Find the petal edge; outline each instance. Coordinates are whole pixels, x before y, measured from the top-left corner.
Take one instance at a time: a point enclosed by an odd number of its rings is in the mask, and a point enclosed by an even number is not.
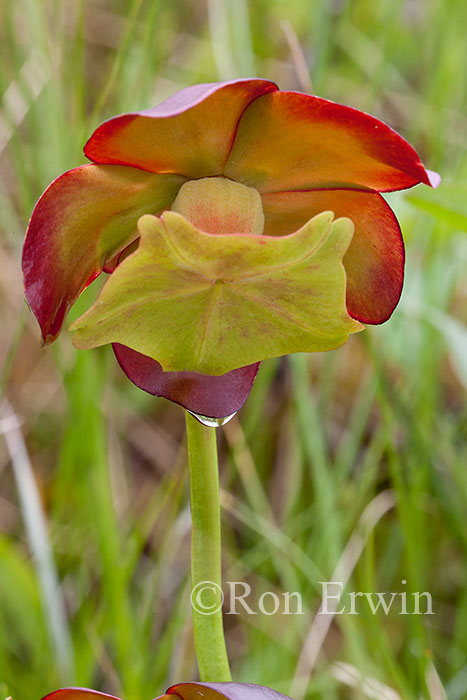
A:
[[[418,183],[432,184],[418,154],[406,140],[385,123],[359,110],[304,93],[280,91],[261,96],[246,109],[240,121],[235,141],[225,169],[225,175],[265,192],[351,187],[382,192],[408,188]]]

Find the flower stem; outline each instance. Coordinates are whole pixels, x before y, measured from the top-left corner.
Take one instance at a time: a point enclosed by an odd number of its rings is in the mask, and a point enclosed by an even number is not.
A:
[[[221,538],[219,484],[216,436],[215,429],[203,425],[187,412],[186,417],[187,440],[190,471],[190,489],[192,524],[192,616],[195,648],[201,682],[221,682],[230,681],[231,677],[224,637],[220,591],[222,582],[221,573]]]

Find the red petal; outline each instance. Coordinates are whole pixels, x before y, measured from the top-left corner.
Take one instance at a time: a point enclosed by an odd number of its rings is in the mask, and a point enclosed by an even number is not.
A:
[[[105,122],[98,127],[85,146],[85,155],[96,163],[126,164],[154,172],[181,173],[188,177],[195,178],[221,174],[223,166],[229,154],[237,124],[245,108],[259,96],[277,89],[275,84],[267,80],[249,79],[228,82],[197,85],[179,91],[155,108],[136,113],[120,115]]]
[[[111,700],[121,700],[115,696],[104,693],[86,688],[76,687],[70,687],[68,688],[63,688],[52,692],[42,698],[42,700],[102,700],[106,699]]]
[[[434,174],[430,177],[416,152],[402,137],[381,121],[360,111],[316,97],[300,93],[277,91],[260,97],[246,109],[239,123],[234,144],[224,171],[224,175],[265,192],[332,187],[354,187],[384,191],[403,189],[421,182],[435,186],[439,183]]]
[[[184,700],[214,700],[222,700],[222,698],[229,700],[290,700],[289,696],[287,696],[269,687],[248,683],[225,682],[223,683],[193,683],[180,683],[170,687],[167,691],[167,695],[175,695]]]
[[[263,205],[265,216],[265,235],[284,235],[299,228],[314,215],[327,210],[333,211],[336,217],[348,216],[354,223],[355,231],[351,244],[343,260],[347,275],[347,308],[350,315],[363,323],[372,324],[382,323],[390,317],[399,300],[402,289],[404,273],[404,246],[398,222],[391,209],[378,193],[342,189],[338,190],[320,190],[269,194],[263,195]]]
[[[26,297],[40,324],[44,341],[51,342],[58,335],[67,312],[86,285],[98,276],[106,262],[136,237],[136,221],[144,213],[157,214],[169,207],[185,178],[172,175],[158,175],[123,166],[85,165],[67,172],[54,181],[46,190],[37,203],[30,220],[23,250],[23,267]]]
[[[208,417],[222,418],[237,412],[246,400],[250,392],[259,367],[259,363],[236,369],[220,376],[211,376],[190,372],[164,372],[160,364],[156,361],[123,345],[115,343],[112,346],[119,364],[129,379],[137,386],[150,394],[168,399],[195,413]]]

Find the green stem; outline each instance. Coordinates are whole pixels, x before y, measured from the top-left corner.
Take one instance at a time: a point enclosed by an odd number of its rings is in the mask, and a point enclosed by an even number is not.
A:
[[[190,469],[190,489],[192,524],[192,616],[195,648],[201,682],[221,682],[230,681],[231,677],[224,637],[220,593],[222,584],[221,571],[221,534],[218,466],[216,436],[215,429],[203,425],[187,412],[186,419],[188,454]]]

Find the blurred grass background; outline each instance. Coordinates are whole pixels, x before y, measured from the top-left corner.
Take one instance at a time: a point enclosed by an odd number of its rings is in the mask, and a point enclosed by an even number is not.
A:
[[[268,684],[299,699],[467,699],[467,329],[467,156],[465,0],[82,0],[4,0],[0,6],[0,293],[2,405],[0,447],[0,696],[34,700],[61,685],[91,686],[133,700],[150,700],[173,682],[196,678],[189,609],[189,527],[188,484],[182,409],[138,391],[121,373],[109,350],[76,352],[65,333],[52,348],[40,349],[37,323],[25,308],[20,271],[20,249],[30,211],[45,186],[63,171],[84,162],[81,148],[98,122],[116,113],[150,107],[187,84],[254,75],[275,80],[281,88],[305,90],[376,114],[413,142],[427,165],[443,174],[443,184],[435,193],[423,187],[387,196],[402,224],[407,244],[407,274],[404,298],[390,322],[352,338],[346,347],[325,355],[301,356],[264,363],[250,399],[237,417],[219,432],[224,515],[224,581],[247,581],[253,588],[251,603],[264,591],[300,591],[305,606],[303,616],[226,616],[226,627],[235,680]],[[362,604],[359,615],[314,618],[320,599],[319,581],[348,580],[347,591],[430,591],[435,616],[371,614]],[[84,309],[92,288],[79,304]]]

